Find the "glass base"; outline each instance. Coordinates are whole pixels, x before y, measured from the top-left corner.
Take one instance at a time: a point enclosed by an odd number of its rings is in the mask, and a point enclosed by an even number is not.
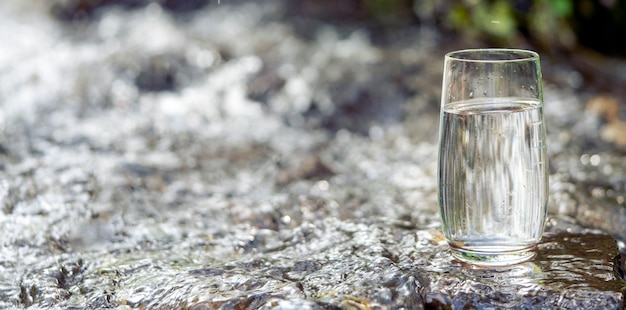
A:
[[[452,243],[449,243],[452,256],[460,261],[479,266],[505,266],[512,265],[528,261],[535,256],[536,245],[525,247],[518,248],[512,247],[486,246],[476,246],[469,248],[456,246]]]

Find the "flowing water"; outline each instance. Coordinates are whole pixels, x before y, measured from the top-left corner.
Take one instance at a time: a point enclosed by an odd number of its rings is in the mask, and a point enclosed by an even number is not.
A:
[[[437,135],[443,54],[440,36],[432,28],[412,26],[383,30],[315,19],[318,6],[285,1],[98,1],[46,1],[2,0],[0,8],[0,116],[0,308],[194,308],[199,309],[278,308],[291,309],[368,308],[498,302],[505,306],[548,303],[566,306],[582,305],[609,306],[619,303],[614,241],[602,233],[626,239],[625,188],[623,148],[603,138],[604,116],[585,110],[585,99],[577,90],[545,85],[548,156],[550,162],[549,233],[536,260],[512,270],[492,273],[463,268],[451,258],[441,235],[437,201]]]

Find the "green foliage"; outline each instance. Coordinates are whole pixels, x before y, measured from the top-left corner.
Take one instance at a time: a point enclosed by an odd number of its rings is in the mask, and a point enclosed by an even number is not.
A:
[[[506,46],[524,46],[529,44],[545,53],[556,53],[572,51],[580,45],[602,52],[626,56],[626,48],[619,44],[626,35],[626,0],[353,0],[360,4],[359,8],[371,19],[386,27],[402,27],[414,23],[416,16],[420,24],[456,32],[471,40],[476,40],[493,45]]]
[[[530,40],[534,43],[548,50],[555,48],[570,48],[576,41],[570,22],[575,8],[575,0],[538,0],[518,1],[496,0],[415,0],[415,12],[421,20],[434,22],[439,26],[463,34],[472,38],[481,39],[491,43],[502,45],[515,45],[522,40]]]
[[[554,0],[552,1],[547,1],[548,4],[552,6],[552,10],[555,16],[559,18],[567,18],[573,15],[573,5],[572,0]]]
[[[517,25],[517,22],[510,7],[506,1],[500,0],[501,1],[487,2],[456,1],[447,17],[447,25],[454,29],[462,30],[473,36],[478,36],[483,35],[497,41],[505,41],[515,33]]]
[[[403,24],[411,20],[412,13],[410,10],[411,4],[411,0],[362,0],[365,7],[370,14],[378,21],[388,25],[394,25]]]

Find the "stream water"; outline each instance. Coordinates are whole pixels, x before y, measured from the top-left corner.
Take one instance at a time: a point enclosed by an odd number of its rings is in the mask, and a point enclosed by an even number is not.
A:
[[[182,8],[166,1],[43,1],[2,0],[0,8],[0,112],[0,308],[52,307],[70,309],[118,307],[221,309],[260,308],[364,309],[440,302],[444,295],[420,295],[429,279],[434,281],[429,290],[446,292],[446,279],[429,278],[431,272],[450,274],[450,279],[468,279],[468,271],[460,271],[441,245],[436,182],[437,137],[443,52],[436,30],[412,26],[385,33],[389,40],[377,42],[369,30],[349,25],[332,25],[304,17],[295,18],[282,1],[189,1]],[[549,232],[610,234],[623,249],[626,238],[626,147],[619,144],[619,120],[626,120],[626,109],[617,110],[618,120],[607,118],[602,104],[588,108],[589,92],[548,83],[544,91],[550,165]],[[549,269],[545,258],[514,270],[501,279],[519,279],[522,290],[541,296],[544,283],[531,277]],[[559,74],[577,76],[575,72],[562,69]],[[501,295],[504,305],[513,297]],[[616,279],[606,279],[611,290]]]

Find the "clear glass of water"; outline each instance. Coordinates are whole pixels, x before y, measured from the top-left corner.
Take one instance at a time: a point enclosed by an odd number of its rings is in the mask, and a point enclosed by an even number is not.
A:
[[[546,218],[548,194],[548,163],[546,151],[546,132],[543,109],[542,76],[538,54],[532,51],[512,49],[474,49],[451,52],[445,56],[440,123],[438,181],[440,212],[443,232],[449,244],[453,256],[459,260],[478,265],[496,266],[520,263],[533,257],[536,246],[542,235]]]

